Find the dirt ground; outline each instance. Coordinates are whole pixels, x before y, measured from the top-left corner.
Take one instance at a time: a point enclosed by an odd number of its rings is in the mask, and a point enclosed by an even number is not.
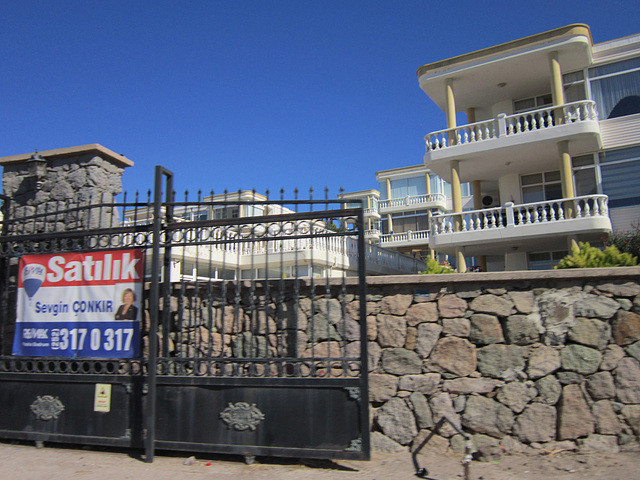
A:
[[[160,452],[152,464],[146,463],[129,451],[63,447],[51,445],[38,449],[30,443],[0,442],[0,480],[65,480],[80,479],[103,480],[206,480],[304,480],[357,480],[416,479],[415,470],[409,453],[384,454],[374,453],[371,461],[339,461],[257,458],[255,463],[247,465],[242,457],[232,456],[199,455],[192,457]],[[473,461],[470,466],[470,480],[532,480],[563,479],[598,480],[606,478],[619,479],[638,478],[640,459],[637,452],[631,453],[582,455],[570,453],[535,456],[504,456],[498,461],[485,463]],[[428,474],[424,478],[435,480],[464,480],[461,455],[439,455],[431,454],[418,456],[419,466],[427,468]]]

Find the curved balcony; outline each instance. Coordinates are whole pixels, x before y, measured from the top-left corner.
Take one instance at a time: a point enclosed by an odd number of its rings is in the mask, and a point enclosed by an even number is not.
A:
[[[425,136],[426,153],[425,160],[430,169],[446,180],[450,182],[450,171],[449,160],[461,160],[461,174],[464,181],[487,177],[495,173],[495,178],[505,173],[505,166],[512,165],[515,173],[527,172],[534,158],[537,162],[536,168],[545,169],[539,163],[541,159],[548,158],[552,161],[557,161],[557,141],[570,140],[570,154],[575,155],[596,150],[601,147],[601,138],[596,103],[586,100],[519,113],[512,115],[500,114],[496,118],[430,133]]]
[[[372,240],[376,242],[378,242],[381,236],[381,234],[380,230],[376,229],[369,229],[371,230],[366,230],[364,233],[365,240]]]
[[[413,196],[408,196],[401,198],[397,198],[386,200],[380,200],[378,204],[380,213],[393,213],[407,210],[430,209],[437,208],[442,209],[446,209],[446,196],[443,194],[438,193],[434,194],[425,194]]]
[[[578,197],[516,205],[511,202],[502,207],[468,211],[457,214],[433,215],[429,240],[431,247],[445,253],[450,249],[463,246],[469,255],[483,254],[492,248],[504,248],[505,244],[510,244],[516,247],[540,244],[541,239],[565,237],[569,235],[591,235],[598,239],[602,234],[611,232],[611,224],[608,214],[608,197],[604,195],[590,195]],[[454,227],[457,221],[460,228]]]
[[[365,208],[363,212],[364,216],[364,218],[370,218],[379,219],[381,218],[380,213],[379,213],[377,208]]]

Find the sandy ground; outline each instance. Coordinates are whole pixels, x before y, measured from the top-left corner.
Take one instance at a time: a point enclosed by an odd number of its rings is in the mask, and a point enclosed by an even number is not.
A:
[[[409,453],[386,454],[374,453],[372,461],[334,461],[258,458],[254,464],[247,465],[242,457],[205,455],[190,459],[186,456],[159,453],[152,464],[146,463],[130,452],[119,450],[82,449],[51,446],[39,449],[28,443],[0,443],[0,480],[65,480],[80,479],[103,480],[206,480],[292,480],[296,479],[355,480],[416,479],[415,470]],[[470,479],[495,480],[515,479],[520,480],[574,479],[587,480],[639,478],[640,456],[636,453],[582,455],[569,453],[539,456],[504,456],[498,461],[485,463],[473,461],[470,466]],[[460,455],[419,455],[419,463],[429,471],[425,478],[435,480],[455,480],[464,479]]]

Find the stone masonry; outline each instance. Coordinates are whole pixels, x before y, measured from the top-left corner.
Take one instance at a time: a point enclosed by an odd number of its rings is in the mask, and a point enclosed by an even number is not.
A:
[[[580,277],[586,270],[545,272],[545,279],[536,272],[516,272],[500,274],[461,274],[449,279],[441,275],[413,284],[369,286],[367,321],[377,323],[377,331],[369,335],[370,393],[372,412],[373,448],[394,451],[419,445],[443,414],[472,435],[476,448],[492,446],[508,452],[526,452],[564,450],[614,452],[638,448],[640,432],[640,269],[633,268],[620,277],[621,269],[591,270],[589,278]],[[428,444],[433,450],[462,452],[465,442],[452,428],[444,428]],[[395,337],[393,346],[381,340]]]
[[[372,447],[377,450],[398,451],[418,446],[443,415],[472,436],[476,448],[519,453],[551,452],[561,450],[612,452],[639,449],[640,427],[640,267],[606,269],[373,277],[368,277],[367,324]],[[252,335],[229,323],[220,336],[221,320],[234,316],[205,301],[184,301],[185,316],[202,320],[169,335],[174,354],[191,356],[190,337],[211,339],[215,356],[224,350],[231,356],[248,355],[247,348],[267,357],[290,356],[308,357],[332,352],[335,356],[359,351],[359,301],[353,280],[343,301],[346,318],[342,319],[339,299],[316,301],[313,313],[304,287],[296,309],[288,292],[284,319],[277,320],[275,303],[269,307],[269,317],[259,317],[258,330]],[[426,447],[439,452],[463,452],[465,441],[447,424]],[[296,339],[297,351],[277,352],[281,333],[286,332],[285,345]],[[209,332],[206,319],[212,315],[216,324]],[[248,322],[248,308],[240,312],[240,318]],[[172,300],[172,311],[177,310],[178,296]],[[317,330],[307,321],[314,314]]]
[[[28,161],[32,154],[17,155],[0,159],[0,165],[4,167],[2,179],[4,194],[11,198],[10,212],[6,215],[6,219],[18,221],[12,228],[14,233],[25,234],[110,227],[118,223],[118,211],[110,206],[115,196],[122,191],[121,178],[124,168],[134,164],[130,160],[97,144],[81,146],[40,152],[41,156],[47,161],[45,177],[38,180],[31,176]],[[94,209],[85,209],[81,212],[73,211],[79,206],[97,205]],[[26,222],[19,221],[26,217]]]

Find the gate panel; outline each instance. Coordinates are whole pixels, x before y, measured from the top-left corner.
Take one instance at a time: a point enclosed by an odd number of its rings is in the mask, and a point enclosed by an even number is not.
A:
[[[194,449],[250,455],[295,456],[330,458],[361,458],[362,443],[358,401],[351,397],[350,387],[308,385],[285,381],[274,387],[271,382],[262,386],[253,385],[243,386],[197,385],[189,386],[158,383],[156,445],[160,448]]]
[[[156,172],[155,202],[100,203],[35,214],[32,219],[5,214],[0,239],[1,284],[0,397],[7,414],[0,418],[0,437],[145,447],[147,460],[152,462],[155,448],[226,453],[334,458],[369,458],[369,450],[363,209],[342,209],[339,200],[272,200],[249,191],[175,202],[169,171],[159,168]],[[24,254],[120,250],[128,248],[146,249],[148,286],[140,305],[142,316],[142,358],[126,360],[13,357],[10,349],[16,321],[17,259]],[[111,225],[81,232],[66,228],[61,218],[98,217],[106,211]],[[97,413],[94,407],[97,383],[111,385],[110,411]],[[163,201],[161,176],[168,177]]]
[[[141,445],[140,405],[142,385],[130,382],[123,382],[116,378],[98,378],[89,376],[20,374],[0,374],[0,402],[3,406],[3,413],[0,417],[0,436],[4,437],[89,444],[127,446]],[[97,384],[111,384],[110,407],[109,412],[96,412],[94,408],[96,393]]]

